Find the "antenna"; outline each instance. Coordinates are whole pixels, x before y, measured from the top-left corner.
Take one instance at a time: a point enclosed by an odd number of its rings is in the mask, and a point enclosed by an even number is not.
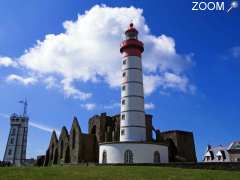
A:
[[[22,100],[18,102],[24,105],[23,114],[24,118],[27,114],[27,108],[28,104],[26,99],[26,97],[24,101]]]

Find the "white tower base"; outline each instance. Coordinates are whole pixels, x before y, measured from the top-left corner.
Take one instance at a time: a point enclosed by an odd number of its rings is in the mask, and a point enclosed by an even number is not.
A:
[[[99,146],[99,164],[132,164],[145,163],[149,164],[160,163],[168,163],[168,146],[164,144],[160,144],[143,142],[144,143],[138,142],[121,142],[115,143],[117,142],[113,143],[100,143]]]

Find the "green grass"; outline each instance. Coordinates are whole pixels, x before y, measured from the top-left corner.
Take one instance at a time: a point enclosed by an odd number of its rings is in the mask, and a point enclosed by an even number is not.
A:
[[[87,166],[56,166],[54,167],[32,167],[18,168],[14,167],[6,168],[0,168],[0,180],[80,180],[85,179],[92,180],[90,179],[109,180],[125,180],[129,179],[134,180],[148,179],[174,180],[240,180],[240,172],[234,171],[210,170],[188,169],[175,168],[161,167],[151,167],[137,166],[133,167],[123,166]]]

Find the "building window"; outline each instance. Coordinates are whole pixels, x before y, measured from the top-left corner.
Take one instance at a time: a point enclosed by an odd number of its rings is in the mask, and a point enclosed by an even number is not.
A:
[[[217,156],[219,162],[221,160],[221,156]]]
[[[226,155],[224,151],[222,149],[221,152],[223,160],[226,160]]]
[[[126,65],[126,60],[123,60],[123,65]]]
[[[133,162],[133,154],[131,150],[126,150],[124,154],[124,163],[127,164],[132,164]]]
[[[211,156],[211,160],[214,160],[214,153],[211,151],[209,151]]]
[[[9,148],[8,155],[12,155],[12,150],[10,149]]]
[[[15,135],[16,133],[16,129],[14,127],[12,130],[12,135]]]
[[[206,157],[207,161],[210,161],[210,156],[208,156]]]
[[[125,130],[123,128],[121,131],[121,135],[124,135],[125,134]]]
[[[107,162],[107,152],[105,151],[103,151],[102,158],[102,164],[106,164]]]
[[[121,116],[121,120],[125,120],[125,114],[122,114]]]
[[[160,155],[158,151],[155,151],[154,154],[154,163],[160,163]]]
[[[11,138],[10,143],[10,144],[14,144],[14,138]]]
[[[126,87],[125,85],[123,86],[122,87],[122,91],[125,91]]]
[[[240,162],[240,158],[237,158],[237,162]]]
[[[122,103],[123,106],[124,104],[125,106],[126,102],[123,98]]]
[[[126,72],[123,72],[122,77],[125,77],[126,76]]]

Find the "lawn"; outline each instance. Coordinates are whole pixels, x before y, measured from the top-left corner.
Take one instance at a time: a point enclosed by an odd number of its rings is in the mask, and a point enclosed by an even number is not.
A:
[[[138,179],[136,180],[146,179],[177,180],[240,180],[240,172],[234,171],[210,170],[188,169],[175,168],[161,167],[151,167],[137,166],[133,167],[123,166],[87,166],[56,166],[54,167],[31,167],[19,168],[13,167],[7,168],[0,168],[0,180],[80,180],[85,179],[92,180],[90,179],[109,180],[130,180]]]

